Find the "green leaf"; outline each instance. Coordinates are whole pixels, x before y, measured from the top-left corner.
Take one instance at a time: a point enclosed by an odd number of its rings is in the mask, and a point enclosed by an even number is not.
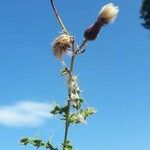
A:
[[[38,149],[40,147],[45,147],[46,149],[53,150],[59,150],[53,146],[50,142],[51,141],[45,142],[43,142],[40,138],[34,137],[36,138],[30,138],[24,137],[26,138],[22,138],[20,141],[21,144],[25,145],[30,144],[37,148]]]
[[[64,148],[64,150],[73,150],[73,147],[70,141],[68,140],[63,144],[62,144]]]
[[[70,73],[69,69],[65,67],[65,68],[62,69],[61,74],[63,76],[64,76],[68,74],[70,74]]]
[[[65,115],[68,111],[68,105],[64,106],[65,107],[60,107],[57,105],[56,105],[53,110],[52,109],[50,113],[54,115],[60,114],[64,113]]]
[[[86,118],[94,114],[95,112],[96,114],[96,110],[94,108],[90,107],[88,108],[84,109],[86,110],[81,110],[81,114]]]
[[[87,116],[88,117],[89,117],[95,113],[97,111],[93,108],[89,107],[89,108],[84,109],[86,110],[81,110],[80,112],[76,113],[70,113],[68,119],[69,124],[73,124],[73,123],[77,124],[82,123],[86,123]]]
[[[23,137],[20,141],[20,144],[25,145],[27,145],[29,142],[29,140],[26,136],[24,139]]]

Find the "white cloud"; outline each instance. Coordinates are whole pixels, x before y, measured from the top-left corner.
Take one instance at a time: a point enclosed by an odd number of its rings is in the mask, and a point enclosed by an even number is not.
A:
[[[26,101],[22,101],[12,105],[10,105],[0,106],[0,123],[1,125],[17,127],[35,127],[43,124],[46,120],[47,118],[48,120],[51,116],[49,112],[50,112],[50,105],[46,103],[38,102]]]

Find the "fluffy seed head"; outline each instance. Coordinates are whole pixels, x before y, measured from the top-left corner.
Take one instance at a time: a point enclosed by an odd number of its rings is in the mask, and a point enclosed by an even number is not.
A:
[[[52,44],[53,48],[54,56],[55,54],[56,58],[60,59],[62,57],[63,53],[67,52],[68,48],[70,48],[72,44],[73,40],[73,37],[70,36],[66,34],[62,34],[56,38],[53,42]]]
[[[116,6],[112,3],[108,3],[110,4],[105,4],[107,5],[103,6],[98,15],[98,22],[102,23],[103,24],[108,24],[109,22],[113,22],[117,16],[118,12],[119,12],[119,10],[118,6]]]

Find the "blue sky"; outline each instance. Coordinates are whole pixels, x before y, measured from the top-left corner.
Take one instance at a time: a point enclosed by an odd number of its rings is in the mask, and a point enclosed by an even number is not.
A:
[[[83,32],[85,28],[95,21],[97,14],[102,6],[107,3],[112,2],[119,6],[120,12],[118,17],[114,24],[108,26],[103,29],[96,41],[89,43],[85,54],[77,58],[75,66],[75,70],[80,82],[83,91],[83,95],[88,104],[95,107],[98,111],[96,115],[88,120],[88,125],[73,126],[70,132],[70,137],[74,144],[76,149],[80,150],[84,149],[89,150],[149,150],[150,144],[150,118],[149,120],[150,111],[149,107],[150,103],[150,72],[149,68],[150,64],[150,46],[149,31],[145,30],[140,24],[139,13],[141,2],[136,0],[128,1],[114,0],[110,1],[106,0],[78,0],[74,1],[66,0],[60,1],[56,0],[56,4],[68,28],[75,37],[77,42],[81,42],[83,38]],[[0,66],[1,70],[0,75],[0,149],[7,150],[30,150],[34,148],[30,146],[25,147],[18,144],[20,137],[27,136],[33,136],[38,133],[45,140],[51,137],[56,145],[60,144],[63,138],[63,123],[47,115],[51,103],[54,99],[59,103],[64,103],[66,96],[65,80],[59,74],[61,67],[60,62],[55,59],[52,53],[51,44],[54,38],[58,36],[59,32],[61,31],[50,6],[49,1],[29,0],[24,1],[16,0],[12,1],[11,0],[1,1],[0,10],[0,16],[1,20],[0,27]]]

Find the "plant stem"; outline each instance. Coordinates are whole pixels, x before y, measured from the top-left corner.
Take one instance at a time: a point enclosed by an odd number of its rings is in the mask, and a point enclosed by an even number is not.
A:
[[[70,94],[70,90],[68,87],[68,98],[69,96],[68,105],[68,110],[66,116],[65,128],[64,141],[63,146],[63,150],[65,150],[65,144],[67,140],[68,133],[69,129],[69,124],[70,126],[69,122],[68,118],[69,120],[70,106],[70,98],[71,100]],[[69,84],[70,84],[72,76],[73,69],[74,65],[75,57],[74,50],[75,52],[74,47],[74,41],[73,39],[72,48],[72,56],[70,65],[70,69]]]
[[[80,51],[82,48],[83,47],[86,45],[87,41],[88,40],[84,39],[79,48]]]
[[[68,118],[69,120],[70,106],[70,90],[68,87],[68,98],[69,96],[68,105],[68,110],[66,114],[65,130],[64,139],[63,146],[63,150],[65,150],[65,144],[67,140],[68,133],[69,127],[69,122]],[[64,33],[70,36],[70,35],[63,22],[61,19],[55,6],[53,0],[50,0],[53,10],[58,21]],[[74,41],[73,39],[72,46],[72,56],[70,65],[70,69],[69,82],[70,83],[72,77],[72,73],[74,64],[75,56],[74,51],[75,53],[74,46]]]
[[[64,33],[67,33],[65,34],[70,35],[63,22],[59,15],[59,14],[54,4],[53,0],[50,0],[53,10],[58,21]]]
[[[86,45],[87,41],[88,40],[84,39],[79,47],[75,52],[75,54],[78,54],[83,52],[82,48]]]

